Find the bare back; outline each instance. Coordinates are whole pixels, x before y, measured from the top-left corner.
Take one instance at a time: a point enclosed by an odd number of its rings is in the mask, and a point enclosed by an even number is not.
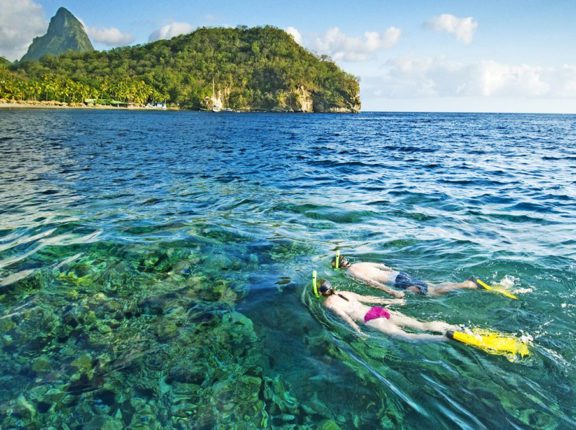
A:
[[[324,305],[328,308],[340,315],[345,314],[349,316],[354,321],[359,322],[363,322],[365,314],[370,310],[370,307],[362,303],[356,298],[354,293],[346,292],[339,292],[326,298]]]
[[[359,334],[364,335],[357,323],[365,324],[371,327],[391,336],[398,337],[408,340],[421,340],[446,341],[448,338],[442,335],[435,335],[424,333],[408,333],[403,330],[403,327],[409,327],[417,330],[430,331],[444,333],[448,330],[454,330],[458,327],[439,321],[435,321],[424,323],[395,311],[388,311],[388,316],[384,317],[371,318],[369,321],[365,322],[365,318],[371,307],[363,303],[394,304],[403,304],[403,300],[393,299],[386,299],[370,296],[364,296],[351,292],[345,291],[341,291],[328,296],[324,302],[324,306],[333,311],[345,321]]]
[[[356,279],[367,282],[374,281],[386,284],[393,284],[399,272],[391,268],[379,263],[365,262],[353,263],[347,270],[349,274]]]

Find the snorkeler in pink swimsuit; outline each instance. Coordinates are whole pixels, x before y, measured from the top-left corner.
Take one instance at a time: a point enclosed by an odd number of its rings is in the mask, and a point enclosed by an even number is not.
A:
[[[393,311],[379,306],[370,307],[365,303],[374,304],[403,305],[404,301],[400,299],[386,299],[378,297],[361,295],[347,291],[336,291],[327,280],[319,280],[319,292],[325,299],[323,305],[335,313],[345,321],[359,334],[365,336],[357,323],[361,323],[388,335],[408,340],[421,341],[445,341],[449,339],[444,335],[449,331],[459,330],[458,326],[439,321],[421,322],[397,311]],[[413,329],[419,331],[426,331],[442,334],[416,333],[406,332],[405,328]]]

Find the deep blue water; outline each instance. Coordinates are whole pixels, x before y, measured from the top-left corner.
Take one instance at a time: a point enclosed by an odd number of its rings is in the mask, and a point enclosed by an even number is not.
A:
[[[171,112],[0,110],[0,426],[92,428],[107,426],[161,428],[334,428],[575,428],[576,280],[576,115],[365,113],[354,115],[223,114]],[[341,288],[365,294],[378,293],[329,269],[336,248],[356,261],[379,261],[432,282],[461,281],[474,273],[492,283],[503,283],[521,297],[515,301],[488,292],[467,290],[436,298],[409,296],[403,312],[423,320],[437,319],[532,337],[532,355],[516,362],[456,343],[416,344],[390,339],[375,332],[365,341],[354,336],[343,322],[326,312],[308,292],[312,270]]]

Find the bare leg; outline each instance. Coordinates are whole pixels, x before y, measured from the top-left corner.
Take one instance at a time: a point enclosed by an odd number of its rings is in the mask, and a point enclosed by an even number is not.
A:
[[[417,330],[444,333],[451,330],[458,330],[460,327],[453,325],[440,321],[422,322],[397,312],[391,312],[391,322],[399,326],[412,328]]]
[[[433,285],[429,290],[429,296],[435,296],[447,293],[455,290],[462,289],[475,289],[478,287],[473,281],[467,280],[462,282],[456,283],[445,283]]]
[[[400,327],[389,320],[381,319],[375,319],[366,323],[367,326],[374,328],[392,337],[410,341],[432,341],[441,342],[450,340],[445,335],[436,335],[424,333],[408,333],[401,329]]]

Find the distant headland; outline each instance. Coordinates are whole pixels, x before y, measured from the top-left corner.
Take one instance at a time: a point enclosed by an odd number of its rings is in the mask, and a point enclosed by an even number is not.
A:
[[[200,28],[189,34],[148,44],[102,51],[94,51],[81,23],[66,9],[60,8],[51,21],[47,34],[34,40],[27,53],[19,62],[0,61],[0,98],[10,105],[20,104],[34,106],[99,106],[167,108],[219,111],[336,112],[358,112],[360,108],[359,84],[357,78],[343,71],[327,57],[315,55],[296,43],[288,33],[275,27]]]

